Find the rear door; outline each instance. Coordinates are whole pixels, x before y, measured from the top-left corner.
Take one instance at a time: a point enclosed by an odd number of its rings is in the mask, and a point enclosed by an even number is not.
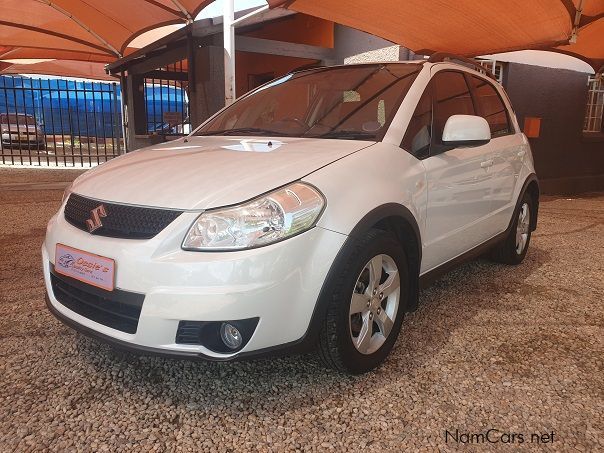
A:
[[[486,119],[489,124],[492,138],[490,145],[492,152],[493,164],[490,171],[492,177],[491,186],[491,199],[493,216],[490,222],[497,232],[503,231],[508,225],[515,204],[513,198],[515,185],[522,165],[522,160],[525,153],[521,134],[516,133],[507,108],[496,87],[488,79],[472,75],[468,75],[472,89],[478,114]]]
[[[424,233],[424,250],[422,266],[422,273],[454,258],[487,240],[494,235],[487,225],[492,209],[492,175],[489,169],[493,163],[490,145],[460,147],[452,148],[442,143],[442,135],[445,124],[449,117],[456,114],[476,115],[477,113],[464,72],[452,70],[444,70],[436,73],[431,80],[433,115],[430,151],[429,157],[423,160],[426,173],[428,198],[426,222]]]

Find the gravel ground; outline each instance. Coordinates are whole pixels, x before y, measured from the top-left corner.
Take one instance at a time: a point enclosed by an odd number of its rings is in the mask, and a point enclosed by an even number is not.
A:
[[[543,199],[539,226],[523,266],[508,267],[481,260],[459,268],[422,293],[420,309],[406,318],[400,339],[386,364],[371,374],[350,378],[323,369],[313,356],[229,364],[180,361],[125,354],[77,334],[54,319],[45,308],[39,249],[47,221],[60,204],[61,190],[3,190],[0,194],[0,427],[0,451],[69,450],[96,451],[136,450],[171,451],[239,451],[256,450],[353,451],[454,450],[464,445],[472,450],[499,447],[509,451],[512,432],[515,446],[526,450],[547,448],[551,451],[604,451],[604,193],[576,199]],[[0,169],[0,183],[57,181],[77,174],[41,170],[17,173]],[[484,433],[488,428],[497,444],[469,444],[463,434]],[[536,442],[535,436],[553,432],[548,444]],[[447,432],[460,435],[458,444]]]

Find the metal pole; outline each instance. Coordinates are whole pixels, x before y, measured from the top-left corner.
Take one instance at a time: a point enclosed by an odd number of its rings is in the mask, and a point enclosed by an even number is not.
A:
[[[223,28],[224,50],[224,65],[225,87],[225,105],[229,105],[234,101],[235,97],[235,39],[233,22],[234,20],[234,0],[223,0]]]
[[[112,155],[121,155],[121,151],[120,122],[123,126],[123,121],[120,121],[121,117],[118,110],[117,87],[116,83],[114,81],[111,86],[112,88],[112,98],[111,103],[113,108],[112,112],[112,123],[114,130],[112,134],[116,139],[116,143],[114,141]]]
[[[127,85],[126,78],[123,72],[120,75],[120,94],[121,116],[121,129],[122,135],[121,139],[118,135],[118,150],[120,155],[122,154],[121,143],[119,140],[123,139],[124,145],[123,154],[129,151],[127,138],[128,130],[127,126],[129,126],[128,121],[128,115],[127,94]]]

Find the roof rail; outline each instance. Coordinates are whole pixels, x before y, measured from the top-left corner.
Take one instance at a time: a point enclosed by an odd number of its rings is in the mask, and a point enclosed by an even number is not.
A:
[[[493,73],[487,68],[481,65],[476,61],[468,58],[450,53],[444,52],[435,52],[426,60],[430,63],[447,62],[454,62],[473,69],[484,74],[493,79],[497,80]]]

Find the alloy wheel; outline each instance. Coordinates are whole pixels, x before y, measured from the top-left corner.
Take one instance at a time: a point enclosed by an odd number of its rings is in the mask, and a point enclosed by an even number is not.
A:
[[[520,209],[517,223],[516,236],[516,253],[521,256],[527,244],[530,231],[530,209],[528,203],[524,202]]]
[[[385,342],[393,328],[399,306],[400,296],[400,280],[398,268],[391,256],[381,254],[374,257],[365,265],[356,282],[351,300],[349,314],[349,328],[352,341],[356,349],[362,354],[368,355],[377,351]]]

